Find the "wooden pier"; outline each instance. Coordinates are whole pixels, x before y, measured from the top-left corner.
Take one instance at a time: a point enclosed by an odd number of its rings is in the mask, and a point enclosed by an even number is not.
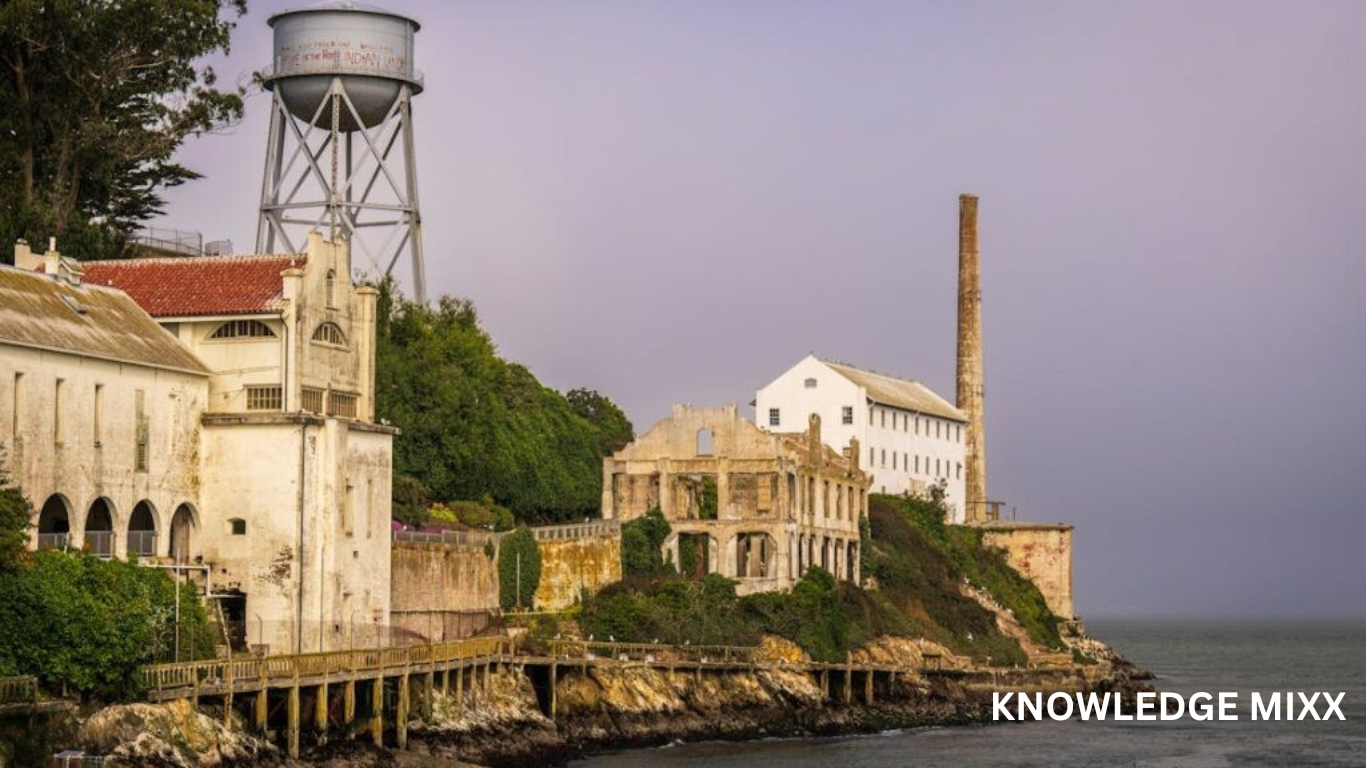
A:
[[[547,651],[520,653],[509,637],[488,637],[436,644],[260,657],[248,657],[155,665],[144,670],[144,686],[150,701],[189,700],[197,704],[206,699],[221,705],[225,721],[240,707],[258,732],[283,741],[291,758],[299,755],[301,731],[306,723],[321,742],[331,733],[367,733],[376,745],[383,745],[385,730],[393,731],[393,744],[402,750],[407,744],[407,724],[412,715],[431,716],[433,692],[454,693],[460,702],[466,690],[487,689],[494,671],[506,668],[527,676],[535,689],[540,710],[553,720],[557,714],[556,685],[561,674],[601,667],[643,667],[698,676],[719,673],[781,671],[807,675],[832,703],[872,705],[903,674],[935,674],[939,657],[926,656],[931,668],[870,664],[781,661],[766,657],[756,647],[573,642],[552,642]]]

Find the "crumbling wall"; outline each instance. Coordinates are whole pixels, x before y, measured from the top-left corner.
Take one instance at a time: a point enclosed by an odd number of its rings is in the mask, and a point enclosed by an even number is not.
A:
[[[621,540],[619,532],[615,535],[591,536],[551,540],[537,540],[542,562],[540,582],[534,597],[535,607],[540,610],[559,610],[576,604],[582,591],[594,592],[621,579]]]
[[[394,541],[391,552],[391,623],[397,629],[432,639],[437,642],[469,636],[487,627],[498,609],[498,587],[494,557],[481,544]]]
[[[1061,619],[1071,619],[1075,617],[1072,584],[1072,526],[1060,524],[1000,523],[983,525],[984,544],[1004,550],[1010,565],[1035,584],[1043,595],[1050,609]]]

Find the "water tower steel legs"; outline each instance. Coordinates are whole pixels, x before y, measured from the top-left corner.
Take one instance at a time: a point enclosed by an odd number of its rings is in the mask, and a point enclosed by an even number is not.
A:
[[[296,252],[308,231],[318,230],[351,240],[353,257],[363,255],[369,264],[352,263],[375,274],[389,275],[406,252],[411,262],[413,296],[422,303],[427,300],[417,188],[417,176],[410,87],[405,85],[383,119],[367,126],[347,91],[343,78],[334,77],[329,91],[308,121],[290,114],[277,90],[274,94],[257,233],[258,252]],[[401,152],[402,169],[393,155],[397,146]],[[353,131],[341,130],[348,123],[359,127]]]

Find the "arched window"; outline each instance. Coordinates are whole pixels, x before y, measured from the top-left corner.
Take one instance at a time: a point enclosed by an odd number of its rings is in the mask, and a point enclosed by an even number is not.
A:
[[[701,456],[708,456],[712,454],[713,450],[713,434],[711,430],[705,428],[698,431],[696,443],[696,455]]]
[[[192,536],[195,526],[194,515],[192,510],[188,504],[181,504],[177,509],[172,519],[170,527],[170,555],[176,563],[182,564],[189,561],[192,544]]]
[[[54,494],[46,500],[42,507],[39,518],[38,533],[38,548],[43,549],[64,549],[69,545],[70,525],[69,506],[62,496]]]
[[[150,556],[155,554],[156,534],[155,514],[149,501],[143,500],[136,505],[129,519],[127,545],[128,554],[136,554],[140,556]]]
[[[330,322],[324,322],[317,327],[312,336],[312,341],[335,346],[345,346],[345,336],[341,329],[337,324]]]
[[[260,338],[272,338],[276,336],[275,332],[268,326],[259,320],[234,320],[223,323],[210,335],[209,339]]]
[[[102,557],[108,557],[113,555],[113,516],[112,507],[108,500],[102,497],[96,499],[91,505],[86,517],[85,526],[85,547],[95,554]]]

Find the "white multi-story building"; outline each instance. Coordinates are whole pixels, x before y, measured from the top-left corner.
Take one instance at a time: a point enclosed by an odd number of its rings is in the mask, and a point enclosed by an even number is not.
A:
[[[277,652],[322,650],[344,645],[358,632],[389,621],[392,428],[373,422],[376,289],[352,284],[348,248],[314,235],[305,254],[162,258],[84,263],[16,246],[14,268],[0,268],[0,467],[36,506],[32,546],[83,549],[108,558],[134,555],[201,581],[215,599],[235,644],[250,642]]]
[[[758,391],[754,402],[756,423],[764,430],[787,433],[804,427],[813,413],[821,417],[824,442],[838,450],[848,445],[851,438],[857,439],[863,453],[861,466],[873,476],[871,492],[927,494],[931,486],[941,482],[946,485],[946,502],[956,523],[964,518],[965,429],[968,418],[949,402],[917,381],[897,378],[817,358],[811,354]]]

